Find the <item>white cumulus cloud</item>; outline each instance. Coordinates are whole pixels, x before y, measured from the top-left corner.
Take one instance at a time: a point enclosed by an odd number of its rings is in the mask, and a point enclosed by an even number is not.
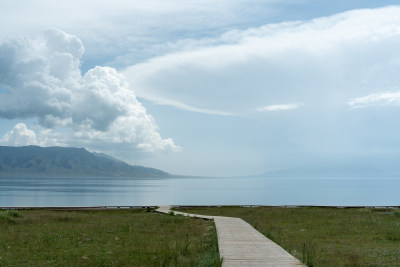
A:
[[[31,130],[27,129],[26,125],[22,123],[19,123],[15,125],[13,129],[6,133],[0,140],[2,144],[19,146],[28,145],[35,145],[37,144],[37,140],[35,132]]]
[[[170,138],[164,139],[160,136],[154,119],[137,99],[132,89],[130,89],[124,77],[112,68],[98,66],[89,70],[82,77],[80,69],[80,60],[84,52],[84,46],[78,37],[66,33],[60,30],[50,29],[35,38],[18,38],[5,40],[0,43],[0,87],[4,91],[0,96],[0,117],[8,119],[22,119],[33,118],[38,120],[39,125],[38,129],[43,135],[48,129],[52,129],[51,135],[57,139],[56,143],[96,148],[105,144],[119,144],[125,149],[153,152],[158,151],[176,151],[180,149]],[[27,129],[24,124],[18,124],[0,140],[3,144],[44,144],[32,130]]]
[[[37,145],[44,146],[61,145],[57,141],[51,134],[51,130],[42,130],[37,134],[32,130],[27,128],[27,126],[23,123],[19,123],[14,126],[14,128],[8,132],[0,139],[0,143],[4,145],[14,146]]]

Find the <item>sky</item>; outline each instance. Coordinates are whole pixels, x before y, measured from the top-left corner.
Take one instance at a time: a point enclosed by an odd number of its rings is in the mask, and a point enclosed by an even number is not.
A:
[[[0,2],[0,74],[0,145],[20,146],[25,145],[84,147],[90,151],[103,152],[132,164],[154,167],[175,174],[218,176],[242,176],[289,168],[322,164],[344,164],[356,166],[371,166],[400,173],[400,126],[398,122],[400,111],[400,8],[397,1],[348,0],[328,1],[304,0],[222,0],[162,1],[88,0],[82,1],[16,0]]]

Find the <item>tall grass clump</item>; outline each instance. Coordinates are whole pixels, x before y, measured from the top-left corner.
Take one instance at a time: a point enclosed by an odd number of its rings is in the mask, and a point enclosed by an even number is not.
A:
[[[21,217],[21,214],[16,210],[7,210],[6,213],[8,215],[11,217]]]
[[[400,226],[394,226],[392,227],[390,228],[392,229],[387,230],[386,233],[386,239],[390,241],[400,241]]]
[[[188,256],[190,252],[189,247],[191,241],[189,239],[189,235],[186,235],[186,240],[181,249],[180,250],[180,254],[183,256]]]
[[[0,224],[5,223],[12,224],[16,223],[16,221],[5,213],[0,213]]]
[[[207,229],[209,230],[206,236],[205,242],[203,242],[204,250],[205,251],[200,257],[200,261],[198,262],[198,266],[206,266],[221,267],[222,265],[223,260],[224,259],[220,258],[218,247],[218,242],[216,229],[215,224],[213,224]]]
[[[315,266],[315,246],[312,241],[308,241],[303,243],[302,254],[302,260],[308,267],[312,267]]]
[[[399,217],[400,219],[400,209],[397,209],[393,211],[393,215],[396,217]]]
[[[12,210],[8,210],[6,211],[1,211],[0,214],[0,223],[2,223],[15,224],[16,222],[15,218],[17,217],[21,217],[21,215],[18,211]]]

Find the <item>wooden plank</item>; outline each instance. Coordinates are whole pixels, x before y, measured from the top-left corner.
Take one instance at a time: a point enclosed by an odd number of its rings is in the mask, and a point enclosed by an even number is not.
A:
[[[218,216],[210,216],[191,214],[176,211],[172,211],[176,214],[205,219],[213,219],[215,223],[217,231],[220,256],[223,260],[223,266],[229,267],[234,266],[304,266],[301,262],[294,257],[278,245],[263,235],[242,219],[238,218]],[[156,211],[167,214],[170,213],[170,206],[162,206]]]

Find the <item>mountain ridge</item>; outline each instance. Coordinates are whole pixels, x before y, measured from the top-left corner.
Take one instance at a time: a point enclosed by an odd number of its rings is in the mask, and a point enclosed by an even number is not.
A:
[[[135,165],[131,165],[103,153],[91,153],[84,148],[66,147],[56,147],[24,146],[18,147],[4,146],[0,146],[0,177],[83,177],[118,177],[147,178],[170,177],[171,175],[161,170]]]

